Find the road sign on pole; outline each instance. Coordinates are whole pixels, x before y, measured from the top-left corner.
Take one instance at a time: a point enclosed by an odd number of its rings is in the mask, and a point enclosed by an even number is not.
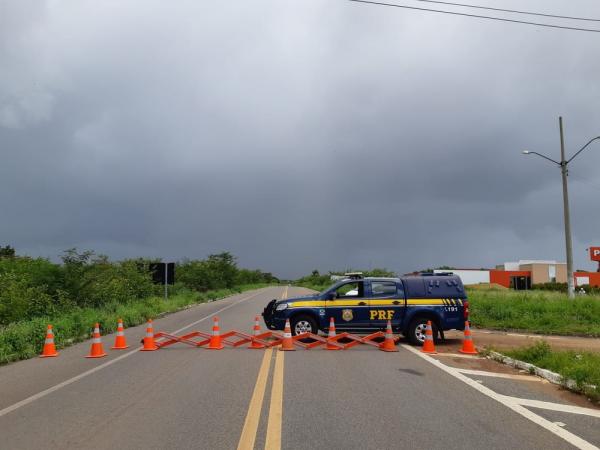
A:
[[[168,284],[173,285],[175,278],[175,263],[162,263],[151,263],[149,266],[149,270],[152,275],[153,282],[157,284],[164,284],[164,296],[166,300],[168,297]]]

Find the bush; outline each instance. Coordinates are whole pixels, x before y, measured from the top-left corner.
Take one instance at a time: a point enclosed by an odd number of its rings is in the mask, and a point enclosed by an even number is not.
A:
[[[113,308],[162,294],[163,287],[153,283],[148,265],[153,261],[140,259],[112,262],[105,256],[97,255],[92,251],[79,252],[73,248],[64,252],[61,266],[42,258],[32,258],[14,255],[12,247],[4,248],[3,253],[0,257],[0,326],[41,316],[54,316],[80,308]],[[232,289],[239,285],[277,282],[271,274],[255,270],[238,269],[235,257],[227,252],[208,256],[206,260],[184,261],[178,264],[176,271],[177,285],[169,287],[171,294],[189,295],[193,292],[204,292],[225,289]]]
[[[566,293],[568,289],[567,283],[548,282],[546,283],[541,283],[535,284],[531,286],[531,290],[553,291],[558,292],[562,292]]]

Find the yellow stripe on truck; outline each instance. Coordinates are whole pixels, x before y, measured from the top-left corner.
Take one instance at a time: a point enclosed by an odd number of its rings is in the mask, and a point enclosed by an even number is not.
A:
[[[398,298],[393,299],[382,299],[336,300],[326,301],[320,300],[292,301],[290,308],[304,308],[345,307],[367,306],[372,307],[386,306],[403,307],[404,305],[404,299]],[[462,300],[446,299],[408,299],[405,303],[409,306],[427,306],[457,304],[462,305]],[[395,305],[394,302],[401,302]],[[363,302],[363,306],[359,304]]]

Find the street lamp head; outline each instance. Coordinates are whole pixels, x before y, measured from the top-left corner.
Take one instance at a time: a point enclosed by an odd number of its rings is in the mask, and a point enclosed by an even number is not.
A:
[[[523,154],[527,155],[530,154],[530,151],[526,150],[523,150],[522,153]]]

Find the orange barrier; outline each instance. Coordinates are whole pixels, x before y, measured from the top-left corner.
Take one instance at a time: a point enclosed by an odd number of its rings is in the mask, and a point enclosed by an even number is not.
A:
[[[110,348],[113,349],[126,349],[129,347],[126,342],[126,339],[124,333],[123,323],[122,319],[118,319],[117,329],[117,333],[114,345]]]
[[[395,344],[398,338],[394,338],[390,325],[387,334],[379,331],[363,337],[357,336],[346,332],[337,334],[333,317],[330,321],[330,329],[327,338],[314,333],[303,333],[292,337],[289,320],[286,321],[284,333],[272,331],[260,332],[259,317],[256,316],[252,336],[235,330],[220,334],[219,319],[215,316],[212,334],[196,331],[179,336],[164,332],[158,332],[154,335],[152,344],[157,348],[162,348],[178,343],[182,343],[194,347],[203,347],[209,349],[221,349],[225,346],[238,347],[245,344],[250,344],[248,348],[256,349],[278,347],[285,351],[295,351],[297,346],[308,350],[322,345],[329,350],[345,350],[361,344],[373,346],[386,351],[397,351]]]
[[[47,326],[47,330],[42,354],[39,356],[42,358],[51,357],[55,357],[60,354],[56,351],[54,340],[54,336],[53,332],[52,325],[48,324]]]
[[[459,352],[465,354],[469,354],[474,355],[478,354],[473,342],[469,324],[469,320],[465,322],[464,336],[463,345]]]
[[[164,332],[158,332],[154,335],[155,339],[155,344],[157,348],[161,348],[169,346],[176,343],[183,343],[195,347],[202,347],[210,342],[210,334],[205,333],[196,331],[194,332],[188,333],[182,336],[177,336]],[[204,338],[200,341],[196,341],[192,339],[198,337]]]
[[[98,358],[102,357],[107,356],[103,349],[103,345],[101,341],[101,337],[99,329],[99,325],[100,324],[96,323],[94,329],[93,335],[92,342],[89,354],[84,357],[89,358]]]
[[[390,320],[387,321],[387,326],[385,335],[384,342],[380,344],[379,349],[383,351],[390,352],[398,352],[398,349],[396,347],[391,324]]]
[[[153,325],[152,319],[148,319],[146,331],[146,335],[143,340],[143,347],[140,351],[154,351],[158,349],[158,347],[155,342],[154,338]]]
[[[433,354],[436,353],[433,337],[432,329],[432,325],[431,321],[427,321],[425,340],[423,346],[420,352]]]
[[[254,349],[263,349],[267,346],[265,344],[261,342],[259,336],[261,336],[260,329],[259,318],[258,314],[256,317],[255,315],[255,323],[253,329],[253,336],[251,339],[251,345],[247,348]]]

